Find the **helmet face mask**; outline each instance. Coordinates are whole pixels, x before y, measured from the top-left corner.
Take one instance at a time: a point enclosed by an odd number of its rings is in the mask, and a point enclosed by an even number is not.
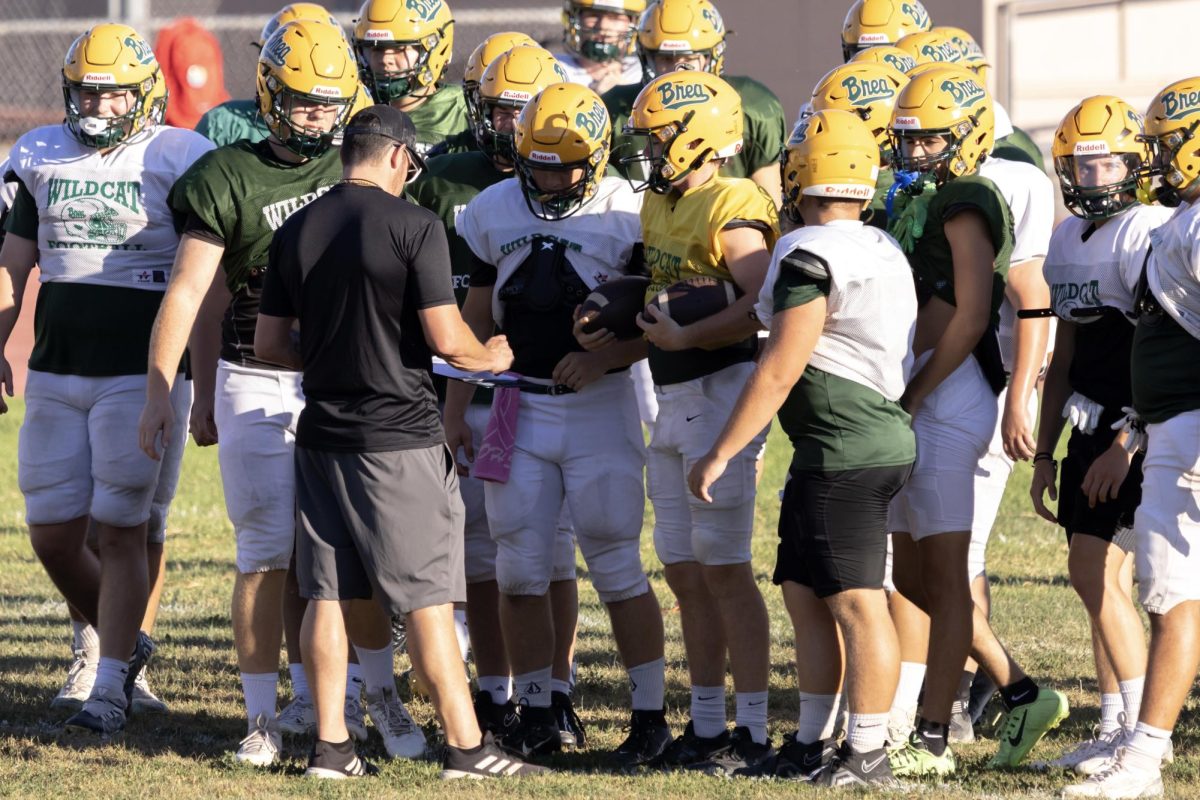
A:
[[[298,93],[285,87],[280,87],[272,96],[272,109],[279,132],[272,131],[286,148],[297,155],[306,158],[318,156],[335,143],[340,143],[342,131],[349,120],[353,99],[342,102],[335,102]],[[294,121],[293,117],[299,109],[314,105],[328,106],[336,110],[329,127],[313,127]]]
[[[64,80],[63,89],[67,126],[73,137],[86,146],[101,149],[113,147],[131,137],[137,129],[139,119],[145,116],[154,86],[154,79],[147,79],[143,84],[127,86],[91,85]],[[83,93],[96,93],[102,96],[114,93],[123,93],[127,96],[126,110],[119,114],[84,114],[86,102],[82,98]],[[166,98],[165,91],[160,100],[161,110],[152,110],[156,122],[161,120],[161,115],[165,110]]]
[[[435,90],[451,60],[454,34],[454,21],[444,0],[366,0],[355,23],[353,39],[353,48],[362,81],[370,90],[377,103],[388,104],[426,89]],[[385,68],[385,60],[389,58],[406,61],[406,66]]]
[[[589,195],[589,187],[596,179],[596,166],[588,162],[578,162],[567,164],[540,164],[518,156],[514,160],[517,175],[529,210],[538,218],[549,221],[565,220],[582,208]],[[568,176],[577,170],[581,172],[578,179],[572,181],[568,178],[563,186],[544,190],[538,183],[538,173],[556,173]]]
[[[165,114],[167,99],[166,82],[151,47],[134,29],[118,24],[101,24],[90,29],[74,40],[66,55],[61,74],[66,126],[71,135],[84,146],[99,149],[112,148],[162,121]],[[127,102],[119,114],[115,112],[115,98],[104,96],[125,92]]]
[[[1143,159],[1135,153],[1105,154],[1073,156],[1061,156],[1055,159],[1055,169],[1058,176],[1065,206],[1075,216],[1088,221],[1096,221],[1113,217],[1138,202],[1139,179],[1144,170]]]
[[[995,125],[992,99],[973,72],[960,66],[944,65],[929,69],[912,78],[899,93],[888,130],[892,152],[892,163],[897,172],[925,175],[939,186],[955,178],[975,173],[994,146]],[[922,191],[927,180],[911,185],[914,192]]]
[[[637,30],[636,11],[620,11],[613,8],[586,6],[574,0],[565,0],[563,13],[564,25],[564,44],[568,50],[591,62],[606,62],[620,60],[631,54]],[[623,20],[625,28],[620,31],[608,30],[604,24],[606,19]]]
[[[951,165],[959,156],[959,145],[951,131],[944,130],[917,130],[900,132],[892,131],[890,137],[892,164],[894,169],[901,172],[922,173],[933,176],[939,185],[951,178]],[[909,155],[913,148],[911,140],[930,140],[935,138],[941,139],[943,143],[942,149],[932,152],[924,147],[921,155]]]
[[[638,129],[627,127],[624,131],[634,145],[634,154],[620,159],[620,163],[628,170],[630,184],[634,192],[642,192],[648,189],[657,194],[667,194],[675,182],[683,178],[701,164],[708,151],[696,152],[696,159],[691,166],[679,171],[672,164],[676,146],[682,149],[687,145],[679,140],[687,130],[695,112],[688,112],[680,121],[654,129]],[[639,182],[634,175],[645,176]]]
[[[642,64],[644,79],[648,82],[664,74],[657,69],[656,58],[670,56],[674,61],[672,71],[683,69],[697,69],[719,76],[723,73],[726,31],[721,15],[709,0],[656,0],[647,9],[638,22],[636,51]]]
[[[515,47],[521,45],[540,46],[526,34],[517,32],[501,32],[490,36],[477,46],[468,58],[462,81],[462,88],[467,109],[468,125],[479,143],[486,114],[479,92],[479,85],[485,71],[492,62]]]
[[[421,41],[392,41],[365,43],[357,43],[356,48],[364,83],[370,88],[372,95],[378,103],[387,104],[411,94],[424,86],[431,84],[428,67],[432,53],[441,39],[438,35],[432,34]],[[408,67],[394,70],[376,69],[372,63],[372,53],[380,60],[388,53],[398,58],[399,52],[406,50],[415,51],[416,57],[410,58]]]

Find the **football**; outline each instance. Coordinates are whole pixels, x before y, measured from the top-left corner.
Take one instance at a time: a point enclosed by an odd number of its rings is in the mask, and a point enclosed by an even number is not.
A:
[[[719,312],[733,303],[743,294],[735,283],[711,277],[694,277],[675,283],[655,295],[648,305],[656,306],[679,325],[688,325]]]
[[[640,276],[625,276],[598,285],[585,299],[581,307],[581,314],[594,313],[594,319],[582,327],[583,332],[590,334],[606,328],[620,340],[630,340],[641,336],[642,332],[635,322],[637,317],[644,307],[649,278]]]

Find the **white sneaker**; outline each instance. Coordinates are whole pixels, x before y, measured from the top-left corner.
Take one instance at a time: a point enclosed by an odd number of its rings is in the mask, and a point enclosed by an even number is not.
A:
[[[67,677],[62,687],[50,703],[51,709],[75,712],[80,711],[91,693],[96,676],[99,653],[80,650],[73,650],[74,659],[69,669]]]
[[[143,667],[135,680],[132,696],[131,710],[133,714],[160,714],[169,712],[167,704],[157,697],[150,688]]]
[[[352,738],[359,742],[365,742],[368,737],[368,732],[366,727],[363,707],[358,698],[347,698],[345,704],[345,725]]]
[[[1091,751],[1087,756],[1079,759],[1072,767],[1076,773],[1086,776],[1090,776],[1106,770],[1112,766],[1119,751],[1127,742],[1129,732],[1122,726],[1105,734],[1098,735],[1093,741]]]
[[[888,728],[888,743],[894,747],[902,747],[907,741],[915,725],[916,708],[902,708],[894,707],[889,711]]]
[[[303,736],[314,734],[316,729],[315,711],[311,698],[297,697],[280,712],[277,720],[279,729],[284,733],[297,736]]]
[[[256,719],[248,735],[240,742],[234,757],[237,762],[260,767],[270,767],[278,758],[282,747],[282,743],[276,720],[268,718],[266,714],[260,714]]]
[[[385,688],[378,694],[367,693],[367,706],[371,721],[382,737],[389,757],[414,759],[422,757],[426,750],[426,740],[421,730],[411,717],[403,704],[392,690]]]
[[[1081,783],[1064,787],[1062,794],[1062,798],[1077,798],[1081,797],[1100,798],[1107,800],[1135,800],[1139,798],[1151,798],[1163,796],[1164,791],[1160,770],[1156,768],[1148,769],[1134,765],[1124,756],[1127,751],[1122,748],[1115,759],[1111,760],[1107,768],[1090,776]]]

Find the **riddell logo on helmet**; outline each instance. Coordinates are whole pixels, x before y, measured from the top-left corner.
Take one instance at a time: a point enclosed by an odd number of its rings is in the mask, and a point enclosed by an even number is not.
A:
[[[1200,109],[1200,91],[1186,91],[1180,92],[1172,90],[1163,95],[1162,101],[1166,118],[1174,120],[1182,118]]]
[[[857,42],[861,45],[865,44],[869,45],[888,44],[892,43],[886,34],[878,33],[861,33]]]
[[[82,83],[87,84],[116,84],[115,77],[112,73],[104,73],[90,72],[83,75]]]
[[[320,97],[332,98],[337,99],[342,97],[341,91],[336,87],[317,85],[312,88],[310,93],[315,96]]]
[[[561,158],[555,153],[534,150],[530,153],[529,160],[540,163],[549,163],[558,164],[562,163]]]
[[[690,42],[686,40],[677,40],[669,39],[661,42],[659,48],[659,52],[691,52],[692,47]]]
[[[967,79],[965,80],[944,80],[939,88],[949,93],[956,104],[963,107],[970,107],[986,98],[986,92],[982,86],[974,80]]]
[[[862,80],[855,76],[849,76],[840,83],[846,89],[849,102],[854,105],[867,105],[876,101],[893,97],[895,93],[895,88],[888,79],[884,78]]]
[[[529,101],[533,95],[527,92],[509,89],[505,89],[500,94],[500,99],[524,102]]]
[[[663,108],[670,110],[674,110],[691,105],[702,104],[710,100],[711,96],[704,84],[679,81],[661,83],[657,88]]]
[[[390,30],[370,29],[363,34],[363,40],[368,41],[391,41],[395,39],[393,34]]]
[[[901,130],[921,130],[921,124],[919,118],[911,116],[896,116],[891,127]]]
[[[1110,149],[1106,141],[1082,141],[1076,143],[1074,147],[1074,155],[1078,156],[1083,155],[1110,154]]]

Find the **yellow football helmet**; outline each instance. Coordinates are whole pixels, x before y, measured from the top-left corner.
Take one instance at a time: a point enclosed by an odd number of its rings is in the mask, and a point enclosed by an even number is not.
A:
[[[848,61],[859,51],[879,45],[894,45],[908,34],[930,30],[932,24],[929,14],[919,0],[856,0],[846,16],[842,33],[843,60]]]
[[[960,66],[950,65],[929,70],[909,80],[897,98],[890,127],[893,153],[893,164],[898,171],[932,173],[940,184],[953,178],[974,173],[994,145],[994,114],[993,101],[974,73]],[[914,156],[906,156],[902,141],[907,138],[919,138],[941,136],[946,142],[945,149],[937,153]]]
[[[259,112],[271,133],[286,147],[301,156],[312,157],[320,154],[338,140],[355,104],[360,84],[353,57],[339,28],[314,20],[296,20],[281,26],[264,44],[258,60],[257,95]],[[291,120],[291,110],[296,103],[336,106],[337,114],[329,130],[299,126]]]
[[[520,45],[539,46],[536,41],[526,34],[518,32],[502,32],[490,35],[474,49],[467,60],[462,81],[462,85],[469,123],[473,131],[482,123],[482,113],[477,92],[480,81],[486,68],[499,56]]]
[[[611,137],[611,122],[607,111],[599,96],[588,87],[563,82],[550,85],[526,104],[517,120],[514,135],[513,156],[515,169],[530,211],[541,219],[558,220],[571,216],[595,194],[608,163]],[[571,174],[578,169],[582,175],[564,188],[542,189],[535,173],[556,172]]]
[[[1052,145],[1052,154],[1065,205],[1072,214],[1086,220],[1107,219],[1137,203],[1140,189],[1148,188],[1145,172],[1149,151],[1142,135],[1144,130],[1143,118],[1131,105],[1114,96],[1093,96],[1082,101],[1067,114],[1057,128]],[[1115,177],[1122,170],[1119,162],[1123,162],[1124,177]]]
[[[709,0],[656,0],[642,15],[637,28],[637,51],[648,81],[655,76],[654,56],[659,53],[674,55],[701,55],[706,58],[705,71],[718,76],[723,73],[726,29],[719,13]]]
[[[647,180],[635,185],[635,192],[649,189],[660,194],[668,192],[673,184],[710,161],[736,156],[743,147],[743,118],[741,98],[733,87],[719,77],[706,72],[684,70],[660,76],[646,85],[638,94],[623,132],[643,144],[634,155],[621,159],[621,163],[629,168],[629,175],[647,174]]]
[[[1166,205],[1177,204],[1179,191],[1192,187],[1200,173],[1200,140],[1197,136],[1197,130],[1200,125],[1200,77],[1192,77],[1172,83],[1159,92],[1152,101],[1146,114],[1144,139],[1149,148],[1150,166],[1147,172],[1147,178],[1162,178],[1161,184],[1156,187],[1157,197]]]
[[[880,152],[873,133],[857,114],[837,109],[829,109],[816,112],[796,126],[789,139],[782,161],[783,210],[793,222],[801,223],[799,206],[803,195],[867,202],[873,198],[880,167]]]
[[[314,20],[327,23],[340,29],[340,24],[334,16],[320,4],[311,2],[297,2],[286,5],[281,9],[265,23],[257,40],[253,43],[261,49],[263,45],[278,28],[287,23],[299,19]]]
[[[102,24],[93,27],[75,39],[67,52],[61,74],[68,131],[83,145],[95,148],[109,148],[158,123],[163,117],[167,100],[166,83],[150,45],[131,27],[119,24]],[[80,92],[85,90],[100,92],[126,91],[132,93],[133,99],[126,113],[116,116],[82,116]]]
[[[930,31],[946,37],[959,49],[962,55],[961,62],[980,76],[985,87],[988,85],[991,65],[980,46],[971,34],[964,29],[952,26],[936,26]]]
[[[889,146],[889,128],[895,103],[900,91],[909,82],[907,76],[884,63],[863,63],[853,61],[833,69],[818,82],[813,91],[812,106],[814,112],[836,109],[855,113],[869,126],[880,150],[887,150]]]
[[[600,62],[619,60],[631,54],[639,16],[646,10],[646,0],[563,0],[563,10],[564,44],[567,50],[591,61]],[[583,14],[590,11],[623,14],[628,18],[629,24],[625,32],[616,36],[582,25]]]
[[[451,60],[454,30],[454,22],[450,9],[443,0],[366,0],[355,23],[353,44],[364,82],[370,87],[377,103],[387,104],[412,93],[438,84]],[[397,71],[375,72],[370,65],[369,51],[375,48],[411,48],[418,50],[416,61],[407,68]]]
[[[906,74],[917,66],[915,59],[908,53],[892,45],[881,45],[858,51],[847,63],[882,63],[902,73]]]
[[[910,54],[919,65],[928,63],[951,64],[963,61],[964,57],[961,48],[946,35],[932,31],[927,31],[907,35],[895,45],[900,49]]]
[[[491,158],[510,159],[514,135],[497,131],[493,123],[492,109],[498,107],[521,109],[545,88],[556,83],[566,82],[568,78],[562,67],[550,52],[538,46],[518,46],[501,55],[491,62],[483,74],[478,90],[480,106],[480,123],[473,131],[481,151]]]

